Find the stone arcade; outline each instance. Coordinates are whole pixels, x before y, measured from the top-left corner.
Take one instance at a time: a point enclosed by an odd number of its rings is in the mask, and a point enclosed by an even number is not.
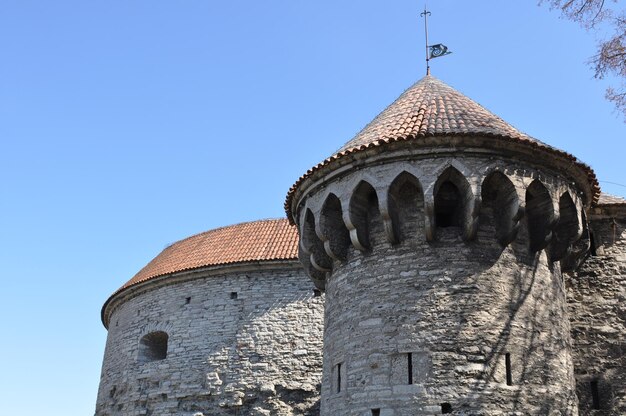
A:
[[[335,154],[304,174],[289,191],[285,204],[288,220],[265,220],[208,231],[171,245],[106,301],[101,318],[109,330],[95,415],[310,415],[407,416],[445,414],[468,415],[625,415],[626,407],[626,201],[601,193],[593,170],[569,154],[527,136],[434,77],[428,76],[416,83]]]

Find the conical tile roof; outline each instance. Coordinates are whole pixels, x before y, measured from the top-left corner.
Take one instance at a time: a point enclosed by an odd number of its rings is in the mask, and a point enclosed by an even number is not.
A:
[[[369,145],[378,141],[400,140],[411,137],[443,135],[470,135],[503,136],[532,141],[538,141],[522,133],[506,122],[477,103],[431,75],[427,75],[408,89],[393,103],[381,113],[351,140],[344,145],[338,152]]]
[[[287,195],[285,209],[289,219],[293,224],[292,205],[294,195],[300,185],[319,170],[350,155],[375,147],[395,142],[416,140],[415,146],[419,145],[419,139],[428,137],[477,136],[524,144],[570,162],[586,175],[591,191],[590,200],[596,202],[600,194],[600,187],[592,169],[570,154],[550,146],[521,132],[514,127],[469,98],[434,77],[427,75],[408,89],[395,101],[381,113],[352,139],[343,146],[332,156],[310,169],[292,186]]]

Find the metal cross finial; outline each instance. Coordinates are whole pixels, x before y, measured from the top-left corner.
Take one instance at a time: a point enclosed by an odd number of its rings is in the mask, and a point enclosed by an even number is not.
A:
[[[428,11],[427,10],[425,5],[424,11],[419,15],[424,17],[425,25],[425,31],[426,55],[427,75],[430,75],[430,68],[429,63],[430,57],[429,57],[428,36],[428,32],[427,17],[432,13]]]

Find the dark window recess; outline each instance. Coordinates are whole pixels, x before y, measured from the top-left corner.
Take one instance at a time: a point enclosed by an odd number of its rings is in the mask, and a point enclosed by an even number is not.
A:
[[[590,385],[593,404],[593,410],[597,410],[601,409],[600,402],[600,397],[599,392],[598,383],[597,379],[590,382]]]
[[[233,299],[237,299],[238,297],[238,293],[236,292],[231,292],[230,294],[230,298]]]
[[[506,377],[506,383],[509,387],[510,386],[514,383],[512,383],[511,362],[511,358],[510,353],[506,353],[505,357]]]
[[[458,189],[451,181],[446,181],[441,186],[435,197],[435,220],[437,227],[444,228],[456,226],[461,226],[460,221],[461,197]]]
[[[142,337],[139,344],[139,351],[138,358],[140,362],[148,362],[162,360],[167,357],[168,343],[168,334],[162,331],[157,331],[148,334]]]
[[[313,291],[314,297],[320,297],[321,295],[321,291],[317,289],[314,289]]]
[[[337,368],[337,390],[336,388],[337,393],[340,393],[341,391],[341,371],[342,365],[343,364],[339,363],[336,368]]]
[[[380,409],[371,409],[371,416],[380,416]]]
[[[191,300],[191,297],[186,297],[185,302],[185,304],[189,304]]]
[[[590,252],[592,256],[597,256],[596,244],[593,232],[590,231],[589,233],[590,241]]]
[[[413,384],[413,360],[412,353],[407,353],[407,361],[408,379],[408,383],[409,385]]]
[[[441,410],[442,414],[451,414],[452,412],[452,407],[450,403],[441,403]]]

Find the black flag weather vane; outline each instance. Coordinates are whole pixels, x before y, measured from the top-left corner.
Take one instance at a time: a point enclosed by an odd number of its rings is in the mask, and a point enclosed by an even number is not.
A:
[[[427,75],[430,75],[430,60],[436,58],[444,56],[453,53],[448,51],[448,47],[442,44],[429,45],[428,38],[428,17],[432,14],[427,10],[425,5],[424,11],[419,15],[424,17],[425,31],[426,55],[426,63]]]

